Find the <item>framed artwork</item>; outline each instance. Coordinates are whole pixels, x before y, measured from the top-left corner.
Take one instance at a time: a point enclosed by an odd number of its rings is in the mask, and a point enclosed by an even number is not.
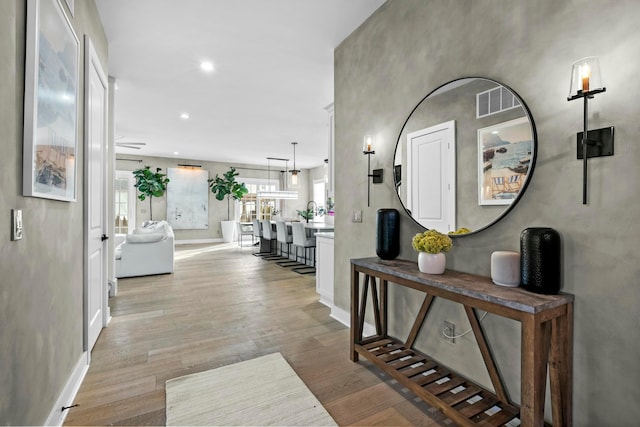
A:
[[[27,3],[27,38],[26,42],[23,163],[23,195],[66,201],[76,201],[76,161],[78,146],[78,90],[79,68],[79,41],[67,17],[59,0],[32,0]]]
[[[478,196],[480,205],[510,205],[518,195],[527,176],[532,156],[533,141],[531,128],[526,116],[480,129],[477,132],[478,140]]]
[[[167,177],[170,181],[167,187],[167,220],[173,229],[208,229],[208,221],[209,217],[208,210],[209,198],[208,171],[194,168],[167,168]]]

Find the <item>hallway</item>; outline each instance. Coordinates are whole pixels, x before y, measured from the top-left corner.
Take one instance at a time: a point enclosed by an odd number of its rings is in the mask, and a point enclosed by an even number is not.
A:
[[[415,425],[428,426],[451,425],[442,414],[423,403],[414,401],[412,395],[366,362],[355,364],[349,360],[349,329],[329,316],[329,309],[318,302],[313,275],[300,275],[251,255],[255,247],[240,248],[233,244],[185,245],[176,247],[176,266],[174,274],[125,279],[119,280],[119,296],[110,299],[112,322],[102,332],[92,353],[91,366],[75,401],[80,406],[70,409],[65,425],[165,425],[165,380],[222,366],[280,351],[297,373],[340,425]]]

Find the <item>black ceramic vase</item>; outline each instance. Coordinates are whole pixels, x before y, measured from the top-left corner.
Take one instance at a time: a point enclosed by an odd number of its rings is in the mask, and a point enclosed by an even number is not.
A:
[[[398,255],[400,250],[399,237],[400,232],[399,225],[399,212],[395,209],[379,209],[377,212],[377,241],[376,252],[379,257],[384,260],[390,260],[395,259]]]
[[[551,228],[528,228],[522,231],[520,238],[521,266],[521,286],[529,291],[542,294],[556,294],[559,292],[561,283],[561,245],[559,232]]]

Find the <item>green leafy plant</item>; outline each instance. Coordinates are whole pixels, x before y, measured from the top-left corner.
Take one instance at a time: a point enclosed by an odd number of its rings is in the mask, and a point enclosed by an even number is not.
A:
[[[314,215],[314,213],[313,209],[310,209],[306,210],[296,210],[297,214],[301,217],[306,220],[310,220],[313,219]]]
[[[412,240],[412,245],[415,250],[420,252],[424,252],[432,254],[436,254],[442,252],[448,252],[452,247],[452,240],[450,237],[435,230],[428,230],[426,231],[415,235]]]
[[[167,189],[167,185],[170,181],[165,174],[160,173],[161,168],[156,168],[156,172],[151,171],[150,166],[145,166],[144,169],[133,170],[133,174],[136,180],[134,187],[136,187],[140,193],[137,198],[143,202],[149,196],[150,210],[150,219],[153,220],[152,211],[152,197],[162,197]]]
[[[458,235],[470,233],[471,231],[470,229],[465,227],[461,227],[455,231],[451,231],[447,234],[452,235]]]
[[[222,177],[216,174],[215,178],[208,179],[209,186],[213,194],[215,194],[216,199],[221,201],[227,198],[228,206],[228,213],[227,220],[230,220],[230,199],[239,200],[249,192],[244,183],[240,183],[234,178],[240,174],[232,166],[229,171],[225,172]]]

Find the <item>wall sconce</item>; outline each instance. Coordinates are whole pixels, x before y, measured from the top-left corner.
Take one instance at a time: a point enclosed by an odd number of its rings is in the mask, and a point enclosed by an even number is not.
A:
[[[587,159],[593,157],[608,156],[613,155],[614,128],[612,127],[588,131],[588,100],[593,99],[595,95],[607,91],[602,83],[598,57],[587,57],[574,62],[572,67],[572,71],[568,101],[583,98],[584,102],[584,123],[583,132],[578,133],[577,138],[577,159],[583,159],[583,204],[587,204]]]
[[[368,193],[367,206],[370,207],[370,186],[371,180],[368,179],[371,178],[374,184],[381,183],[383,182],[383,169],[376,169],[371,172],[370,155],[375,154],[374,145],[374,137],[371,135],[365,135],[364,139],[363,150],[363,154],[367,155],[368,159],[368,178],[367,182],[368,186]]]

